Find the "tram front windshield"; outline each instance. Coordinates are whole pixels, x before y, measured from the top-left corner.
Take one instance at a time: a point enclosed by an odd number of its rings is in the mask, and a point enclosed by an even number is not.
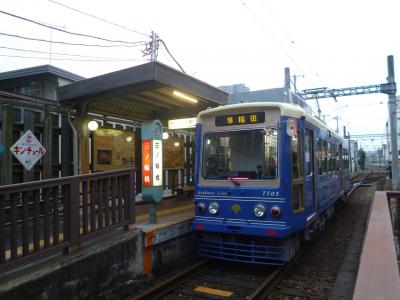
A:
[[[267,128],[269,129],[248,130],[213,133],[208,133],[204,135],[203,145],[202,172],[203,179],[210,180],[271,180],[277,178],[278,174],[278,143],[279,135],[276,128]]]

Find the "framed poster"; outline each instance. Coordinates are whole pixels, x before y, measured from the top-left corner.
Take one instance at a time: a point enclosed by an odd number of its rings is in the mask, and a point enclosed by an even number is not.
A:
[[[183,169],[184,167],[184,140],[181,136],[181,138],[175,137],[169,137],[168,139],[164,140],[163,141],[163,160],[164,168],[167,169]]]
[[[135,155],[135,137],[134,132],[112,129],[100,128],[93,132],[93,154],[92,163],[94,172],[103,171],[108,171],[121,169],[129,167],[134,167]]]

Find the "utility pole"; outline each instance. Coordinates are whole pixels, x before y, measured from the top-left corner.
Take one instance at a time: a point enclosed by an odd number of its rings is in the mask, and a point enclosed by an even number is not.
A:
[[[297,93],[297,78],[303,78],[306,76],[302,75],[297,75],[295,74],[291,77],[293,77],[293,85],[295,93]]]
[[[333,117],[334,120],[336,120],[336,133],[339,134],[339,116]]]
[[[284,99],[285,97],[284,101],[288,103],[292,103],[293,102],[292,99],[290,84],[290,70],[287,66],[284,70],[285,70],[285,74],[284,89]]]
[[[151,40],[150,51],[151,59],[150,57],[150,62],[155,62],[157,61],[158,53],[158,49],[159,45],[158,38],[159,38],[157,34],[153,31],[151,31]]]
[[[391,145],[392,161],[391,165],[392,169],[392,181],[393,189],[396,190],[398,189],[399,179],[399,166],[398,153],[397,130],[397,124],[396,101],[396,88],[392,93],[388,94],[389,116],[390,127],[391,141]],[[389,85],[395,85],[394,62],[393,56],[391,55],[387,57],[388,70],[388,74],[387,81]]]

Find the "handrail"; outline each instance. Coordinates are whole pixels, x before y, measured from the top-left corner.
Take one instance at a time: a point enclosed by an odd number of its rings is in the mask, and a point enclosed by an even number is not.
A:
[[[134,168],[121,170],[65,177],[4,186],[0,186],[0,266],[6,264],[23,259],[28,256],[32,258],[35,254],[62,247],[68,253],[80,247],[81,239],[86,238],[91,238],[97,233],[110,228],[130,225],[135,223],[135,181]]]

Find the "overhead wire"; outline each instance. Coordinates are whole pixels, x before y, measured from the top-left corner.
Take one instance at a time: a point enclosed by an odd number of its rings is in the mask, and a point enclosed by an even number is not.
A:
[[[306,73],[303,70],[290,54],[289,54],[285,48],[278,40],[268,29],[264,24],[254,13],[246,3],[244,0],[240,0],[249,13],[253,18],[261,27],[264,31],[271,39],[281,50],[288,59],[295,65],[298,70],[304,74]],[[306,79],[315,87],[316,85],[308,78]]]
[[[49,43],[60,44],[76,46],[96,47],[109,48],[123,47],[128,48],[132,48],[134,47],[146,45],[147,43],[143,41],[133,45],[128,44],[108,45],[93,44],[77,43],[68,42],[60,41],[54,41],[45,39],[33,38],[18,35],[14,34],[10,34],[2,32],[0,32],[0,35],[11,37],[28,40],[35,41],[45,42]]]
[[[83,59],[63,58],[53,58],[53,57],[50,59],[54,60],[63,61],[73,61],[92,62],[105,62],[134,61],[144,61],[144,59]],[[48,60],[49,58],[47,57],[28,56],[10,55],[4,54],[0,54],[1,57],[7,57],[20,58],[39,59]]]
[[[111,57],[95,56],[91,56],[76,54],[65,53],[55,52],[51,52],[52,55],[68,56],[77,57],[87,58],[100,59],[111,59],[109,60],[116,59],[125,59],[129,60],[132,58],[121,58]],[[0,49],[4,49],[9,50],[23,52],[35,53],[46,54],[51,54],[47,51],[42,51],[29,49],[17,48],[10,47],[0,46]]]
[[[62,29],[33,20],[7,12],[0,10],[0,13],[28,22],[44,27],[61,32],[67,34],[84,37],[100,40],[113,43],[119,43],[135,45],[139,43],[143,43],[145,41],[134,42],[119,40],[113,40],[105,38],[92,35],[74,32],[69,31]]]
[[[166,44],[162,39],[158,39],[158,41],[160,41],[163,45],[168,54],[169,54],[174,61],[179,67],[183,73],[186,73],[182,67],[172,54],[169,50]]]
[[[106,23],[123,29],[136,33],[143,36],[149,37],[149,35],[130,28],[126,26],[115,23],[107,20],[103,18],[98,17],[92,14],[87,13],[83,11],[64,4],[53,0],[49,0],[49,2],[51,2],[55,4],[63,7],[68,9],[79,13],[90,17],[95,19]]]

